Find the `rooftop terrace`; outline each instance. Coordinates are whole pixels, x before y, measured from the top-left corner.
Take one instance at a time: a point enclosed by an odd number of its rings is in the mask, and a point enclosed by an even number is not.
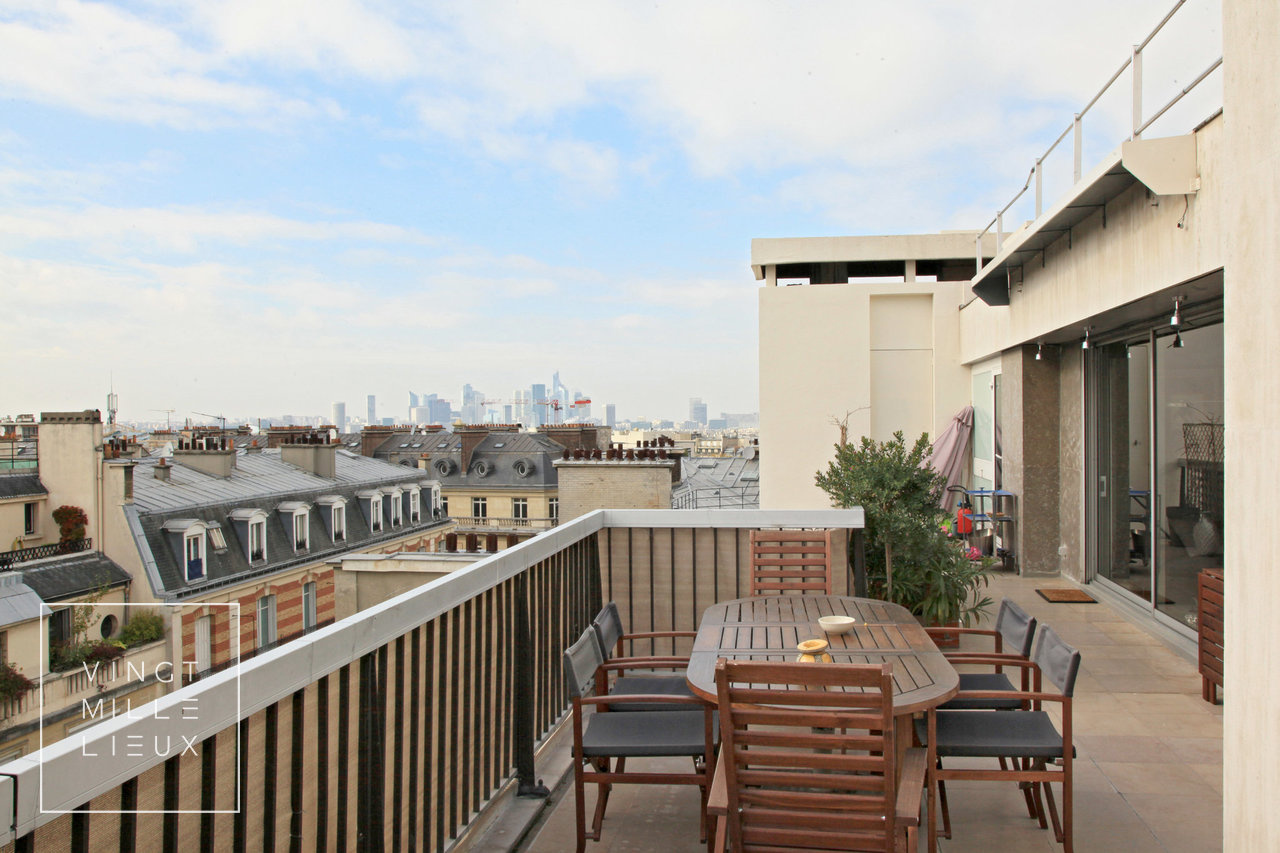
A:
[[[836,527],[861,535],[861,510],[796,511],[598,511],[163,698],[0,767],[0,828],[0,842],[17,841],[15,850],[491,849],[564,850],[573,800],[559,781],[568,766],[559,727],[568,704],[559,670],[560,655],[607,599],[617,600],[632,630],[693,629],[707,605],[747,594],[749,530],[767,526]],[[1194,666],[1107,605],[1046,604],[1029,581],[998,575],[993,594],[1012,596],[1082,650],[1085,666],[1076,693],[1078,850],[1219,850],[1221,833],[1221,709],[1201,702]],[[598,850],[697,850],[696,801],[686,789],[619,789]],[[1026,819],[1019,796],[1005,785],[954,784],[955,838],[945,850],[1054,849],[1047,834]],[[550,804],[516,795],[536,792],[540,781],[554,789]],[[147,745],[135,755],[118,747],[131,737]],[[849,578],[840,578],[835,592],[848,592]]]

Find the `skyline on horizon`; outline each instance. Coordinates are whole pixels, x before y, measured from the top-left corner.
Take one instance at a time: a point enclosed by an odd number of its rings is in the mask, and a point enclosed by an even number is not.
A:
[[[1166,11],[1170,0],[1144,0],[1123,6],[1086,0],[1067,17],[1046,0],[957,6],[924,0],[869,9],[839,3],[709,2],[664,6],[479,3],[413,10],[354,0],[310,4],[240,0],[165,5],[19,0],[0,9],[0,85],[8,119],[0,129],[0,271],[11,315],[10,352],[23,354],[25,369],[8,370],[0,399],[8,413],[101,408],[113,387],[126,417],[155,412],[306,411],[345,400],[354,413],[368,393],[390,401],[415,388],[458,389],[466,381],[502,397],[558,367],[623,416],[679,419],[685,400],[700,395],[718,412],[757,411],[756,290],[748,265],[750,238],[980,229],[1017,190],[1029,166]],[[1145,54],[1150,102],[1165,100],[1164,61],[1198,47],[1196,27],[1219,27],[1213,0],[1193,0]],[[1125,93],[1094,108],[1087,129],[1091,151],[1108,151],[1124,131]]]

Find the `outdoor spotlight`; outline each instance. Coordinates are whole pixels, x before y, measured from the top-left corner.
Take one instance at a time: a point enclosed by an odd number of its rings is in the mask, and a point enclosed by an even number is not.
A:
[[[1175,332],[1175,336],[1173,341],[1170,346],[1172,348],[1183,348],[1185,345],[1183,339],[1182,339],[1179,330],[1179,332]]]
[[[1084,331],[1084,338],[1080,347],[1084,350],[1088,350],[1090,347],[1089,333],[1089,329],[1087,326]]]
[[[1180,298],[1175,298],[1174,301],[1175,305],[1173,314],[1170,320],[1170,326],[1176,328],[1180,326]]]
[[[1038,342],[1037,345],[1037,350],[1035,356],[1036,361],[1042,360],[1042,344]]]

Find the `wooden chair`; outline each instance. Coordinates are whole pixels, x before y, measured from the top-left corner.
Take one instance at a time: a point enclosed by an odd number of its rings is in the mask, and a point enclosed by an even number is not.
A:
[[[706,797],[715,763],[715,746],[718,736],[712,706],[697,697],[637,695],[592,696],[599,668],[613,666],[604,663],[593,628],[589,628],[563,654],[563,672],[572,702],[572,719],[577,853],[584,853],[587,840],[599,841],[611,789],[614,784],[653,784],[697,786],[700,790],[703,839],[706,835],[705,817]],[[689,757],[693,763],[691,772],[627,772],[627,759],[657,757]],[[599,785],[591,828],[586,827],[585,785]],[[627,710],[628,705],[652,706],[656,703],[681,706],[685,710]],[[586,708],[608,706],[608,713],[584,714]]]
[[[713,850],[751,851],[915,851],[926,768],[924,750],[910,749],[899,769],[894,737],[892,665],[814,664],[719,660],[716,671],[722,747],[711,797],[718,817]]]
[[[1034,814],[1043,829],[1047,827],[1042,791],[1057,840],[1071,853],[1073,761],[1071,700],[1081,658],[1079,652],[1062,641],[1050,627],[1043,626],[1031,661],[1019,661],[1006,655],[969,655],[967,662],[980,662],[985,656],[989,663],[1030,669],[1033,688],[1029,691],[978,691],[958,694],[961,698],[984,699],[1015,699],[1029,704],[1027,709],[988,711],[930,709],[925,720],[916,720],[916,737],[927,745],[929,790],[928,825],[928,849],[932,853],[937,849],[936,803],[943,803],[945,824],[950,824],[945,801],[940,798],[940,789],[946,780],[1009,780],[1030,784],[1034,802]],[[993,757],[1006,760],[1009,764],[998,769],[972,768],[943,768],[943,758]],[[1060,702],[1062,730],[1060,734],[1049,714],[1041,708],[1044,702]],[[1060,821],[1050,783],[1061,783],[1063,806]],[[1042,675],[1058,688],[1059,694],[1045,692],[1042,687]],[[1059,760],[1062,769],[1050,769]]]
[[[751,569],[750,595],[784,594],[789,592],[831,594],[833,563],[836,559],[834,544],[835,530],[753,530],[750,535],[750,549]]]
[[[993,653],[966,651],[944,653],[954,665],[969,663],[986,664],[992,671],[959,673],[959,689],[962,694],[981,692],[992,695],[978,699],[967,695],[956,697],[940,706],[938,710],[1016,710],[1029,708],[1029,702],[1012,696],[1016,691],[1029,691],[1030,667],[1020,667],[1020,687],[1015,687],[999,663],[991,664],[992,655],[1007,655],[1019,661],[1029,661],[1038,621],[1009,598],[1002,600],[993,629],[963,628],[925,628],[932,637],[944,633],[991,637]],[[939,782],[938,795],[943,817],[942,837],[951,839],[951,828],[944,784]],[[1020,785],[1030,817],[1038,817],[1031,786]],[[1005,757],[999,757],[999,766],[1003,770],[1009,766]]]
[[[991,637],[994,655],[1006,654],[1017,660],[1029,661],[1037,625],[1037,619],[1029,615],[1015,602],[1006,598],[1001,603],[993,629],[965,628],[925,628],[930,635],[955,634]],[[1015,687],[1003,670],[1002,664],[992,664],[992,672],[960,672],[960,692],[990,692],[1028,690],[1029,669],[1021,668],[1021,688]],[[939,710],[962,710],[1018,709],[1024,706],[1023,701],[1009,697],[981,698],[958,697],[941,706]],[[989,660],[990,654],[958,651],[944,653],[953,664],[961,664],[977,653],[984,663]]]
[[[596,689],[598,694],[616,693],[625,694],[695,696],[687,684],[686,671],[689,660],[688,656],[675,654],[675,639],[695,639],[696,631],[645,632],[629,634],[625,632],[616,603],[611,601],[601,610],[592,623],[605,665],[597,672]],[[672,641],[672,655],[635,655],[635,643],[654,640],[667,639]],[[660,705],[653,707],[638,705],[629,706],[628,710],[688,710],[683,706]],[[615,674],[610,686],[610,672]]]

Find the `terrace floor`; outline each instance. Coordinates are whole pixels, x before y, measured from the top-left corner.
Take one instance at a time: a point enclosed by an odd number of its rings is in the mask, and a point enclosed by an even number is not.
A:
[[[1222,850],[1222,708],[1202,701],[1196,665],[1104,601],[1093,604],[1050,604],[1035,593],[1036,588],[1071,585],[1056,579],[1028,579],[995,573],[990,592],[994,602],[1009,596],[1083,653],[1073,712],[1077,753],[1075,784],[1075,850],[1080,851],[1183,851],[1199,853]],[[698,841],[697,794],[687,787],[617,786],[612,795],[601,841],[586,848],[601,853],[632,851],[691,853],[705,849]],[[940,849],[952,853],[1061,850],[1050,834],[1028,818],[1021,795],[1011,783],[955,782],[948,787],[953,823],[953,839],[940,841]],[[525,853],[558,853],[575,848],[572,775],[555,790],[544,817],[520,848]]]

